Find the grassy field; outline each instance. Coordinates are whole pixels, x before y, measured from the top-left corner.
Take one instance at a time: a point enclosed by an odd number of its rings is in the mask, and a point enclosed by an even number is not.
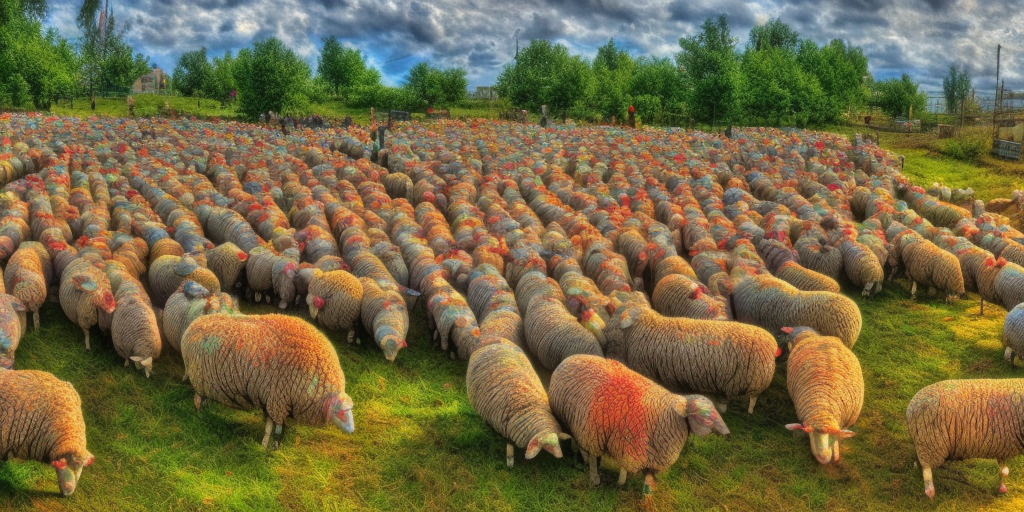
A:
[[[614,485],[618,470],[606,462],[601,488],[589,487],[585,465],[566,448],[566,458],[559,461],[544,453],[526,462],[519,451],[514,469],[505,466],[504,441],[471,410],[465,394],[465,364],[432,349],[424,324],[422,303],[415,312],[409,346],[392,365],[372,343],[348,346],[343,332],[330,334],[338,350],[355,405],[356,433],[348,436],[331,428],[289,427],[280,451],[266,452],[259,447],[263,423],[260,413],[235,411],[215,403],[195,412],[190,385],[181,382],[182,358],[170,349],[157,363],[152,379],[124,368],[105,337],[86,353],[81,332],[70,324],[56,304],[46,305],[42,330],[27,333],[17,354],[18,368],[47,370],[73,383],[82,396],[91,451],[98,457],[95,465],[86,469],[76,493],[70,498],[58,497],[54,471],[43,464],[15,461],[0,464],[0,510],[106,511],[111,510],[358,510],[605,511],[638,509],[642,477],[631,475],[624,489]],[[786,391],[783,366],[752,416],[735,400],[725,418],[732,431],[731,437],[691,438],[678,463],[660,477],[653,501],[656,510],[831,510],[842,511],[1021,510],[1024,506],[1024,461],[1012,461],[1008,495],[997,496],[998,468],[994,461],[951,462],[935,471],[937,498],[926,499],[903,415],[908,401],[919,388],[942,379],[1022,376],[1023,369],[1012,370],[1003,359],[999,341],[1005,311],[990,306],[981,318],[974,294],[950,305],[926,297],[911,302],[908,282],[888,282],[882,294],[865,300],[849,286],[847,291],[861,308],[865,326],[854,350],[862,363],[867,392],[856,436],[844,445],[842,464],[823,467],[812,457],[807,439],[782,428],[797,419]],[[950,185],[971,184],[984,199],[1008,194],[1020,177],[995,168],[964,166],[921,149],[902,151],[907,157],[907,172],[920,184],[942,179]]]

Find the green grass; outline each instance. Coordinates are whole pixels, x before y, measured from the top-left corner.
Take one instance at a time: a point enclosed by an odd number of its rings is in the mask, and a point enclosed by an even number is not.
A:
[[[57,305],[48,303],[43,312],[43,329],[26,335],[16,356],[19,369],[45,369],[74,384],[82,396],[90,450],[98,457],[95,466],[86,469],[74,496],[59,498],[53,469],[39,463],[18,461],[0,462],[0,510],[106,511],[193,510],[372,510],[589,511],[638,510],[642,478],[633,474],[622,489],[613,484],[618,472],[606,462],[601,488],[589,487],[585,465],[567,450],[561,461],[543,452],[534,460],[524,461],[520,450],[514,468],[505,467],[504,441],[470,409],[464,388],[465,362],[454,361],[430,347],[422,304],[414,313],[409,346],[392,365],[372,343],[348,346],[342,333],[331,333],[346,373],[348,390],[355,402],[356,433],[348,436],[330,427],[289,426],[280,451],[261,450],[262,418],[258,412],[235,411],[214,403],[195,412],[190,385],[181,382],[181,357],[170,349],[157,361],[152,379],[124,368],[104,336],[86,353],[80,330],[70,325]],[[858,435],[844,444],[841,465],[820,466],[811,455],[808,440],[783,429],[797,418],[786,390],[784,366],[750,417],[737,399],[724,417],[733,432],[730,437],[691,438],[678,462],[660,477],[653,501],[656,510],[785,510],[888,511],[1021,510],[1024,506],[1024,460],[1011,461],[1010,494],[999,497],[996,462],[987,460],[948,463],[935,471],[937,499],[927,500],[905,423],[905,406],[916,391],[935,381],[951,378],[1020,377],[1024,369],[1012,370],[1002,358],[1000,335],[1005,312],[993,306],[980,318],[975,294],[952,304],[924,297],[911,302],[907,282],[887,282],[882,294],[864,300],[851,286],[846,290],[861,308],[865,324],[855,349],[864,370],[866,394],[862,415],[853,428]],[[951,185],[970,184],[980,192],[1000,195],[1014,186],[1014,178],[907,150],[907,172],[920,184],[942,179]],[[246,312],[270,312],[248,306]]]
[[[135,115],[141,117],[152,117],[160,114],[160,110],[166,102],[180,115],[191,116],[199,116],[208,118],[217,117],[224,119],[235,119],[238,115],[234,104],[229,104],[222,109],[220,101],[166,95],[142,94],[133,95],[135,102]],[[125,98],[98,98],[96,100],[96,110],[92,112],[90,103],[87,98],[78,98],[74,100],[73,108],[66,100],[53,105],[50,110],[56,114],[83,117],[94,115],[128,117],[128,108]]]

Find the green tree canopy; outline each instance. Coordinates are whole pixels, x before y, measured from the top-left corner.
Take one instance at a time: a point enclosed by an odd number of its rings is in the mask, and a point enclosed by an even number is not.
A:
[[[700,33],[692,37],[679,39],[681,50],[676,56],[677,63],[683,71],[686,87],[686,95],[689,113],[698,121],[713,123],[719,120],[730,119],[734,113],[738,95],[739,63],[735,49],[736,41],[731,35],[726,15],[721,15],[716,19],[708,19],[704,22]]]
[[[949,72],[943,79],[943,92],[945,100],[947,113],[959,113],[961,104],[966,104],[972,86],[972,81],[969,72],[962,66],[958,69],[957,65],[951,65]]]
[[[5,0],[0,3],[0,74],[0,105],[23,107],[33,105],[37,108],[47,108],[55,97],[72,95],[77,89],[80,65],[73,46],[53,29],[44,31],[41,22],[46,13],[46,3],[42,0]]]
[[[446,107],[454,105],[465,98],[468,84],[465,70],[461,68],[439,69],[425,62],[420,62],[410,69],[403,82],[403,88],[415,102],[417,109],[429,107]]]
[[[323,47],[318,58],[317,75],[328,83],[333,89],[334,95],[346,94],[352,87],[364,82],[364,74],[368,71],[362,53],[357,49],[343,46],[334,35],[323,39]],[[379,82],[379,73],[378,78],[375,82]]]
[[[198,50],[183,53],[179,59],[172,75],[172,86],[179,93],[186,96],[194,96],[198,97],[211,96],[213,82],[214,69],[208,59],[206,47],[202,47]]]
[[[552,111],[565,117],[572,106],[583,107],[584,112],[590,110],[584,105],[578,103],[588,101],[588,94],[593,91],[593,73],[591,67],[582,57],[571,55],[566,47],[560,44],[554,45],[549,40],[532,40],[530,45],[520,51],[515,61],[506,65],[497,78],[496,89],[500,96],[507,99],[514,105],[536,111],[540,110],[541,105],[547,104]]]
[[[918,84],[911,79],[907,74],[903,74],[899,79],[891,79],[875,82],[873,95],[872,104],[878,107],[887,115],[891,117],[905,117],[909,115],[911,110],[921,113],[925,109],[927,102],[927,95],[918,91]]]
[[[254,43],[252,47],[241,50],[235,60],[234,67],[234,76],[238,86],[239,110],[252,119],[269,110],[280,113],[301,113],[308,110],[308,100],[304,94],[311,75],[310,67],[290,49],[278,39],[274,37]]]
[[[758,51],[772,49],[778,49],[791,53],[795,51],[800,36],[790,27],[777,18],[773,18],[763,25],[759,25],[752,28],[749,37],[747,47],[748,50]]]

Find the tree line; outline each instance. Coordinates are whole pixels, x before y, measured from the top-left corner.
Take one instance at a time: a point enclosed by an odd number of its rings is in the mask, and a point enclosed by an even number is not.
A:
[[[803,37],[777,18],[751,29],[745,47],[731,33],[726,15],[706,19],[697,35],[681,38],[675,58],[634,57],[610,39],[592,59],[571,53],[566,46],[541,39],[531,41],[499,74],[495,87],[504,108],[524,108],[536,112],[545,104],[554,116],[597,122],[626,118],[631,105],[643,122],[665,124],[827,125],[842,122],[843,115],[865,106],[876,107],[893,118],[925,110],[927,98],[909,76],[874,82],[863,50],[836,38],[822,45]],[[455,106],[466,100],[468,82],[465,68],[441,68],[424,61],[411,68],[397,88],[382,84],[381,72],[369,65],[365,54],[332,36],[324,38],[315,70],[276,37],[257,42],[235,54],[211,56],[205,47],[181,55],[173,72],[170,86],[181,95],[222,100],[237,96],[239,112],[252,119],[267,111],[295,114],[310,113],[312,105],[335,101],[351,107],[418,111]],[[5,0],[0,3],[0,47],[12,49],[0,53],[0,104],[45,109],[54,98],[90,95],[98,91],[127,91],[135,79],[149,71],[149,61],[124,41],[128,25],[116,23],[114,13],[96,0],[85,0],[76,21],[83,35],[73,43],[41,25],[47,11],[46,0]],[[970,87],[970,76],[954,67],[944,83],[948,109],[963,102]]]

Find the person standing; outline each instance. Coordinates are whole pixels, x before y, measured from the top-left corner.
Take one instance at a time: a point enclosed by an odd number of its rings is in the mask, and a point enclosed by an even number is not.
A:
[[[133,95],[129,94],[127,97],[127,103],[129,114],[130,116],[134,117],[135,113],[135,104],[134,100]]]
[[[634,128],[636,123],[635,120],[635,108],[631,103],[628,108],[628,114],[627,123],[629,127]]]
[[[95,95],[93,95],[91,101],[91,110],[94,111],[96,110],[96,104]]]

